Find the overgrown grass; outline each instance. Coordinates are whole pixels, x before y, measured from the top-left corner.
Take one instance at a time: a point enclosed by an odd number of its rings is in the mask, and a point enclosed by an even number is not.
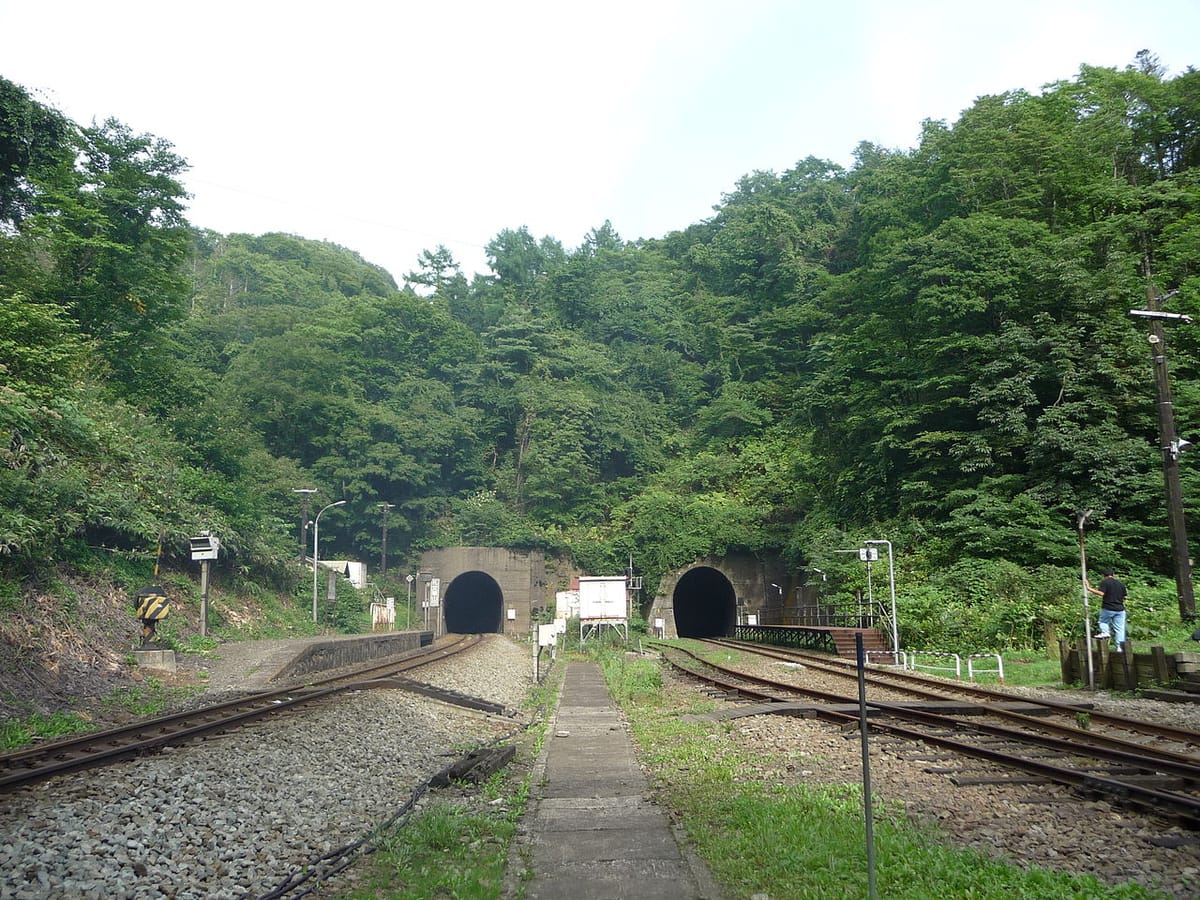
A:
[[[1064,687],[1062,680],[1062,667],[1058,658],[1050,658],[1045,655],[1032,651],[1024,653],[1008,653],[1003,656],[1005,685],[1037,687]],[[994,674],[980,675],[976,680],[982,685],[998,684],[998,679]]]
[[[5,751],[20,748],[39,740],[51,740],[69,735],[88,731],[94,727],[86,717],[78,713],[57,711],[50,714],[35,714],[19,719],[7,719],[0,722],[0,749]]]
[[[492,900],[501,894],[509,843],[524,805],[524,796],[508,800],[494,809],[475,811],[447,803],[438,803],[421,812],[409,823],[383,837],[367,871],[355,889],[340,896],[345,900],[451,897],[463,900]]]
[[[116,689],[103,698],[100,704],[109,710],[122,710],[136,717],[150,717],[160,715],[167,709],[180,701],[203,691],[201,686],[172,687],[165,685],[161,679],[154,677],[147,677],[143,682]]]
[[[723,738],[721,724],[682,720],[679,709],[669,706],[657,690],[654,662],[611,652],[601,660],[610,688],[629,718],[642,763],[648,767],[659,802],[675,811],[698,853],[731,896],[767,895],[774,898],[866,897],[868,885],[861,786],[856,780],[828,788],[803,784],[770,784],[739,778],[739,771],[753,770],[753,761]],[[1135,885],[1109,886],[1090,876],[1077,877],[1041,870],[1025,870],[950,847],[940,834],[915,827],[897,812],[877,808],[873,817],[878,891],[881,897],[928,898],[964,897],[1002,900],[1051,897],[1146,898],[1161,896]]]
[[[494,900],[502,894],[510,843],[528,804],[531,776],[526,768],[498,771],[471,796],[461,801],[436,801],[412,817],[389,828],[376,839],[376,848],[353,890],[337,895],[338,900],[423,900],[440,896],[457,900]],[[533,688],[525,705],[536,713],[529,735],[531,746],[525,752],[535,759],[541,752],[548,722],[545,712],[557,695],[563,673],[560,665],[546,682]]]

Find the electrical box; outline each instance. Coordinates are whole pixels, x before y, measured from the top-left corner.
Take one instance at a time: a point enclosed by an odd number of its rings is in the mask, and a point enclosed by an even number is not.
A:
[[[210,535],[200,535],[202,536],[190,538],[191,556],[192,561],[213,560],[219,557],[220,542],[218,537]]]

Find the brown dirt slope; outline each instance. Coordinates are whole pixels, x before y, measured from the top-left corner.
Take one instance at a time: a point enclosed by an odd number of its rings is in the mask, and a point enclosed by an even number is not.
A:
[[[140,628],[129,599],[122,590],[106,585],[64,579],[54,586],[54,594],[38,593],[0,610],[0,719],[66,709],[84,709],[117,687],[132,683],[125,655],[140,641]]]

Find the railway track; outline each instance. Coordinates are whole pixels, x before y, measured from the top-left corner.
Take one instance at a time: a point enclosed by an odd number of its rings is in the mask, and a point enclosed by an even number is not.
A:
[[[253,721],[325,699],[349,690],[384,688],[403,689],[456,705],[501,714],[504,707],[407,678],[402,674],[467,651],[479,643],[480,635],[463,635],[452,643],[426,648],[400,660],[365,665],[276,690],[249,693],[236,699],[136,722],[129,725],[39,744],[0,756],[0,793],[10,792],[24,786],[76,770],[102,766],[152,753],[158,750],[232,729]]]
[[[902,740],[920,742],[937,750],[1023,773],[1022,777],[1060,784],[1089,797],[1098,797],[1168,820],[1193,830],[1200,830],[1200,756],[1182,749],[1169,749],[1109,733],[1099,734],[1079,726],[1044,720],[1036,702],[1004,694],[1007,706],[993,696],[985,701],[955,700],[925,687],[919,700],[867,700],[868,729]],[[761,677],[720,664],[683,648],[662,646],[663,658],[673,667],[708,684],[730,699],[757,701],[752,712],[815,716],[847,728],[858,728],[861,714],[858,696]],[[1180,729],[1169,729],[1175,742],[1194,747],[1200,735]],[[959,773],[961,779],[1013,778]],[[1117,718],[1122,729],[1134,730],[1135,721]],[[1161,740],[1162,728],[1149,729]],[[843,666],[839,676],[852,677]]]
[[[279,716],[101,768],[81,769],[0,796],[0,895],[19,897],[313,897],[315,887],[334,878],[375,846],[381,832],[409,821],[423,798],[450,780],[453,797],[467,791],[458,782],[476,780],[504,761],[505,745],[518,745],[527,726],[528,652],[499,634],[461,644],[471,652],[447,658],[445,650],[401,661],[409,671],[391,676],[388,666],[331,672],[347,689]],[[447,689],[444,698],[486,698],[507,714],[495,715],[427,699],[427,691],[363,689],[389,685],[389,677],[421,680]],[[412,663],[436,660],[437,664],[411,670]]]
[[[1084,721],[1094,735],[1098,727],[1123,736],[1142,736],[1189,754],[1200,752],[1200,731],[1096,711],[1088,702],[1069,703],[1041,697],[1030,697],[980,685],[933,678],[888,667],[867,667],[867,681],[872,687],[898,691],[917,699],[940,700],[959,698],[982,704],[1009,704],[1017,700],[1048,728],[1053,728],[1052,721],[1064,722],[1063,730],[1069,733],[1079,731],[1079,722]],[[704,644],[753,654],[762,658],[802,665],[807,669],[852,680],[858,677],[853,663],[821,654],[761,646],[732,640],[710,640]],[[1010,713],[1011,719],[1020,720],[1020,714]],[[996,714],[1004,714],[1000,708]]]

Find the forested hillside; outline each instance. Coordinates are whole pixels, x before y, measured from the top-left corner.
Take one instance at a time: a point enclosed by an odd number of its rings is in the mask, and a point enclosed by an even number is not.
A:
[[[1153,294],[1178,290],[1166,308],[1200,317],[1200,72],[1168,78],[1147,53],[1123,71],[1085,66],[1072,81],[980,99],[955,123],[927,122],[915,149],[858,146],[851,170],[803,155],[790,171],[747,173],[704,220],[658,238],[629,241],[601,222],[575,248],[514,226],[487,246],[491,273],[467,279],[444,246],[426,251],[401,283],[351,250],[290,235],[222,235],[191,228],[179,179],[187,164],[163,138],[135,134],[117,121],[81,127],[0,78],[0,595],[11,597],[55,566],[115,553],[151,559],[161,534],[169,559],[185,560],[188,536],[210,528],[224,540],[223,577],[280,586],[294,575],[301,487],[319,488],[315,502],[349,501],[322,519],[322,555],[380,560],[382,503],[388,503],[391,565],[422,548],[462,543],[549,548],[600,574],[633,567],[649,579],[704,554],[771,553],[832,574],[829,592],[853,591],[863,574],[841,551],[868,537],[893,540],[910,609],[964,610],[997,599],[1009,606],[992,632],[1019,641],[1033,626],[1028,611],[1078,595],[1077,512],[1090,508],[1088,553],[1148,585],[1169,582],[1171,563],[1147,326],[1127,315]],[[1175,419],[1181,435],[1200,433],[1200,330],[1182,323],[1168,332]],[[1196,463],[1180,459],[1189,522],[1200,504]]]

